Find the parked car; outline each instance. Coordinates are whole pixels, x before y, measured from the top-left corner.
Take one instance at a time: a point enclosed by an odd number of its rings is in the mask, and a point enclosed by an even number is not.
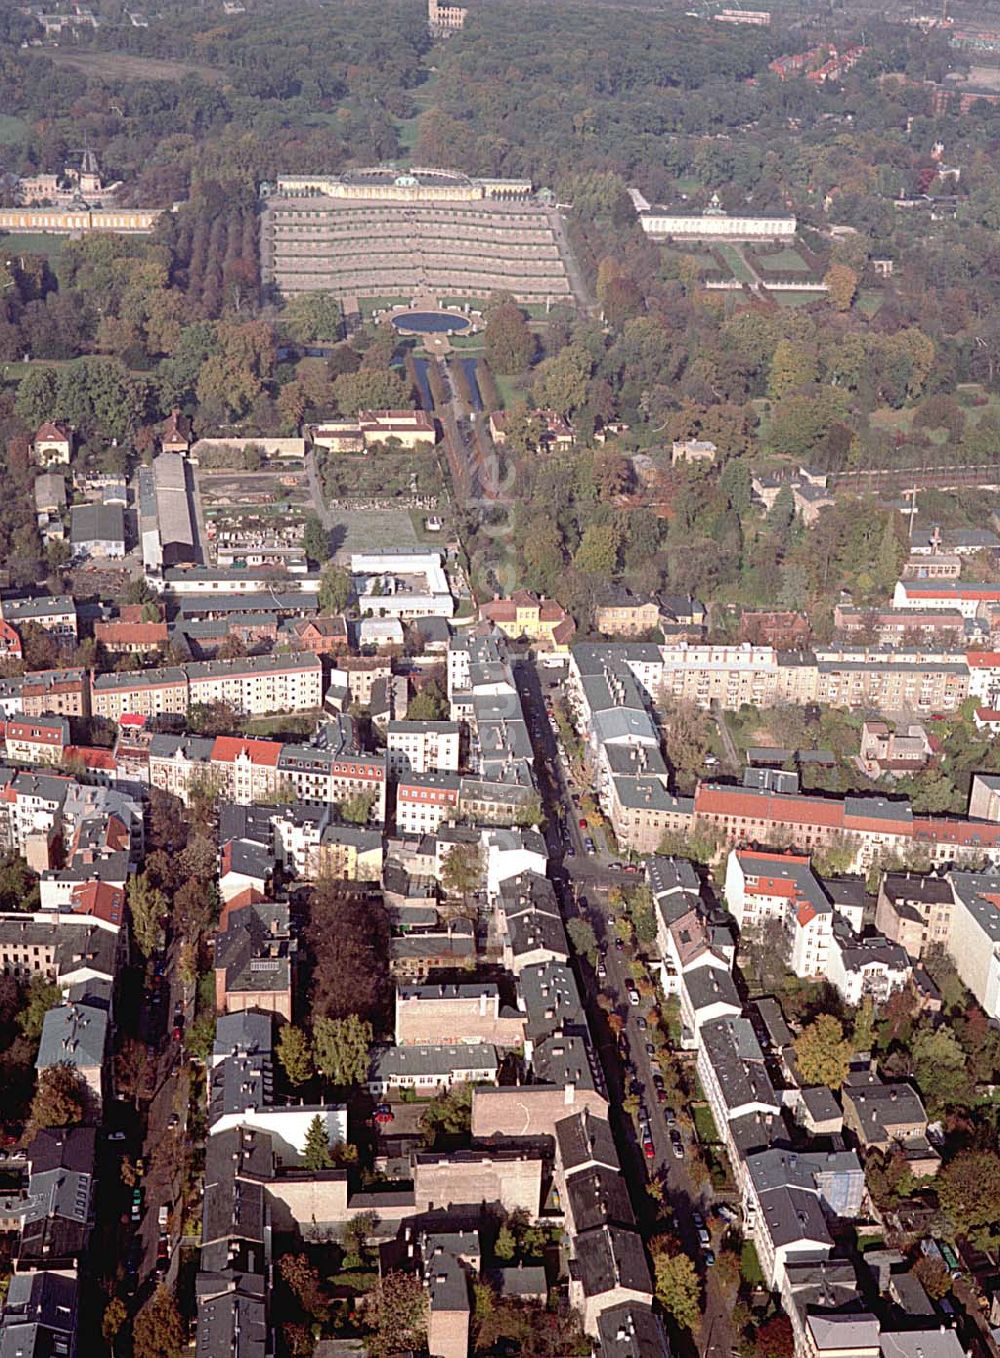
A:
[[[597,967],[597,976],[602,979],[607,978],[607,967],[603,961],[599,961]]]
[[[716,1261],[716,1257],[713,1250],[710,1248],[705,1248],[703,1252],[703,1256],[706,1267],[712,1267]]]
[[[652,1139],[651,1138],[643,1141],[643,1147],[644,1153],[647,1159],[653,1159],[655,1155],[655,1148]]]
[[[633,987],[628,992],[630,1006],[639,1006],[640,998],[638,990]]]
[[[678,1130],[675,1127],[671,1129],[670,1136],[672,1152],[675,1158],[683,1160],[684,1154],[683,1140]]]
[[[640,1031],[646,1031],[648,1027],[647,1021],[644,1016],[640,1016],[637,1020],[637,1025]]]
[[[588,821],[584,818],[579,818],[578,825],[581,830],[586,830],[588,827]]]

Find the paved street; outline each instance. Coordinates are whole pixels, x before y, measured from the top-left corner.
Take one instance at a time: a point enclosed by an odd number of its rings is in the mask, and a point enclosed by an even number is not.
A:
[[[699,1339],[699,1351],[708,1358],[728,1358],[734,1342],[730,1320],[731,1303],[704,1264],[692,1213],[699,1210],[713,1228],[709,1214],[714,1197],[710,1184],[698,1189],[689,1171],[689,1139],[684,1130],[685,1158],[677,1159],[672,1151],[665,1108],[657,1102],[652,1058],[645,1048],[650,1034],[641,1027],[645,1006],[630,1005],[626,983],[632,955],[627,946],[617,948],[609,931],[608,890],[635,882],[637,878],[609,868],[606,859],[585,854],[578,819],[543,702],[561,683],[542,667],[522,662],[515,669],[523,707],[535,747],[543,799],[550,824],[547,835],[555,880],[560,887],[565,918],[582,917],[590,923],[602,947],[606,977],[598,977],[586,960],[578,958],[579,972],[587,993],[588,1015],[607,1080],[612,1121],[624,1170],[638,1219],[647,1233],[655,1228],[656,1212],[645,1185],[653,1177],[665,1185],[665,1202],[674,1214],[674,1230],[695,1262],[705,1281],[704,1319]],[[636,1123],[621,1109],[627,1080],[634,1079],[649,1116],[654,1153],[650,1160],[643,1153]],[[605,992],[624,1021],[623,1042],[629,1054],[624,1059],[595,1000],[600,990]],[[564,856],[562,836],[552,827],[560,818],[567,827],[574,854]],[[713,1229],[713,1245],[717,1245],[718,1229]]]

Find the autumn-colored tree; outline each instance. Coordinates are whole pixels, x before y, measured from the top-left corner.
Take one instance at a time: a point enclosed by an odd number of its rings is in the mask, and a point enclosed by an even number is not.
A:
[[[374,1358],[388,1358],[392,1355],[412,1349],[419,1350],[425,1347],[427,1330],[427,1299],[421,1280],[415,1274],[393,1271],[380,1276],[371,1292],[365,1297],[362,1308],[362,1316],[372,1332],[366,1339],[368,1351]]]
[[[828,297],[834,309],[840,312],[849,311],[853,303],[858,284],[858,274],[844,263],[831,263],[824,277]]]
[[[653,1255],[656,1297],[663,1308],[674,1320],[679,1328],[694,1331],[699,1323],[701,1312],[701,1287],[693,1261],[671,1237],[656,1237],[650,1247]]]
[[[78,1124],[83,1120],[87,1106],[87,1090],[83,1078],[73,1066],[64,1061],[41,1070],[31,1107],[30,1120],[35,1127],[63,1127]]]
[[[315,1318],[321,1317],[325,1312],[327,1304],[318,1270],[310,1264],[306,1254],[286,1254],[279,1260],[278,1269],[281,1278],[306,1314]]]
[[[791,1323],[785,1315],[775,1315],[757,1329],[754,1339],[754,1358],[793,1358],[795,1350],[794,1335]]]
[[[816,380],[818,372],[818,363],[815,349],[788,339],[781,339],[775,348],[771,361],[768,392],[773,399],[778,400]]]
[[[491,309],[488,315],[484,335],[484,343],[486,359],[492,369],[500,374],[509,375],[521,372],[528,366],[535,349],[535,341],[528,327],[523,313],[515,302],[507,302]]]
[[[179,1358],[186,1346],[187,1340],[184,1323],[177,1306],[173,1292],[167,1285],[161,1285],[135,1316],[132,1332],[132,1349],[134,1358]]]
[[[313,1076],[313,1065],[310,1045],[308,1039],[301,1029],[290,1023],[282,1027],[276,1046],[277,1057],[290,1084],[294,1086],[305,1083]]]
[[[991,1248],[1000,1236],[1000,1157],[992,1150],[960,1151],[940,1172],[935,1182],[941,1208],[951,1221],[957,1233],[965,1235],[979,1248]]]
[[[846,1077],[851,1053],[851,1043],[845,1039],[842,1025],[833,1015],[823,1014],[805,1027],[795,1043],[795,1053],[802,1084],[806,1086],[824,1085],[835,1090],[840,1089]]]
[[[940,1300],[951,1290],[952,1280],[948,1269],[941,1258],[937,1258],[927,1255],[920,1255],[913,1264],[913,1273],[932,1300]]]

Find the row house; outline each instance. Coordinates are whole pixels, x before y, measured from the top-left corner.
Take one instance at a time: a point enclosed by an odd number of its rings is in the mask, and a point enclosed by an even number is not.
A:
[[[208,661],[150,670],[94,675],[91,682],[91,699],[93,714],[118,722],[124,714],[150,716],[166,713],[185,714],[191,704],[225,703],[239,714],[264,715],[274,712],[300,712],[318,710],[322,702],[322,664],[317,656],[305,653],[293,656],[264,656],[235,660]]]
[[[151,785],[173,794],[187,804],[194,789],[204,785],[238,805],[278,801],[335,803],[361,795],[371,798],[370,820],[384,821],[386,801],[386,768],[384,755],[360,752],[348,742],[326,748],[228,736],[214,738],[153,736],[149,754],[149,778]]]
[[[442,824],[457,817],[460,800],[461,778],[456,773],[426,773],[401,778],[396,789],[396,828],[398,833],[405,836],[434,835]]]
[[[949,817],[914,817],[907,801],[853,795],[840,799],[772,791],[766,788],[726,786],[702,782],[695,791],[693,822],[714,831],[728,847],[763,844],[811,853],[838,844],[854,848],[854,871],[865,870],[882,857],[905,855],[915,849],[927,854],[934,863],[1000,862],[1000,825]]]
[[[61,762],[70,738],[69,722],[65,717],[49,716],[29,719],[13,719],[3,723],[4,740],[7,757],[13,761],[40,764],[57,764]]]
[[[38,717],[51,714],[69,717],[86,717],[90,715],[90,682],[86,671],[81,668],[28,671],[21,681],[21,710],[26,717]]]
[[[186,714],[189,703],[188,678],[183,667],[172,666],[133,672],[128,671],[94,675],[91,680],[91,709],[94,716],[117,722],[124,716],[131,715],[150,717],[165,714]]]
[[[305,652],[291,656],[270,655],[234,660],[193,662],[185,667],[188,682],[190,703],[227,703],[239,714],[264,715],[275,712],[289,713],[319,710],[322,704],[322,664],[317,656]]]

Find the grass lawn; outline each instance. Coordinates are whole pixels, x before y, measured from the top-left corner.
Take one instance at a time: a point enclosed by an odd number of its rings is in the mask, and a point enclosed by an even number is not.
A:
[[[810,273],[810,267],[793,247],[785,247],[775,252],[763,253],[759,251],[754,251],[754,260],[761,270],[768,272],[779,272]]]
[[[409,303],[409,297],[402,294],[384,296],[362,296],[358,298],[359,306],[366,317],[375,309],[382,310],[390,309],[397,306],[403,306]]]
[[[252,718],[248,719],[242,724],[247,735],[264,738],[274,735],[286,734],[307,735],[315,727],[315,718],[307,716],[286,715],[282,716]]]
[[[484,352],[484,340],[481,334],[473,335],[457,335],[450,338],[450,343],[453,350],[460,350],[466,353]]]
[[[44,233],[7,233],[0,236],[0,251],[5,259],[21,253],[46,256],[50,261],[57,258],[62,252],[68,237],[64,236]]]
[[[871,319],[877,315],[885,300],[884,293],[873,289],[862,289],[859,293],[855,305],[855,309],[866,318]]]
[[[84,361],[83,356],[74,359],[64,360],[35,360],[27,362],[11,361],[0,364],[0,380],[4,383],[17,383],[33,368],[45,367],[62,368],[74,366]]]
[[[767,294],[782,308],[798,308],[823,299],[826,294],[814,292],[783,291],[771,291]]]
[[[755,1246],[752,1241],[746,1240],[742,1243],[740,1258],[740,1274],[744,1281],[751,1286],[761,1286],[764,1282],[764,1277]]]
[[[719,1144],[720,1138],[711,1110],[706,1103],[693,1103],[691,1107],[692,1120],[699,1142],[704,1145]]]
[[[494,378],[504,409],[509,408],[520,400],[526,400],[527,394],[514,377],[494,373]]]
[[[742,283],[750,284],[754,282],[754,276],[744,260],[740,252],[733,246],[729,244],[720,244],[717,248],[718,255],[732,272],[733,276]]]
[[[24,120],[16,116],[0,113],[0,144],[7,145],[12,145],[21,142],[28,130],[28,125]]]
[[[425,526],[425,520],[430,516],[430,511],[411,509],[409,515],[413,528],[415,538],[418,543],[428,546],[437,546],[442,545],[444,540],[448,537],[447,527],[438,532],[429,532]]]
[[[420,114],[410,119],[402,119],[397,121],[397,134],[402,152],[407,156],[411,155],[414,149],[419,132]]]

